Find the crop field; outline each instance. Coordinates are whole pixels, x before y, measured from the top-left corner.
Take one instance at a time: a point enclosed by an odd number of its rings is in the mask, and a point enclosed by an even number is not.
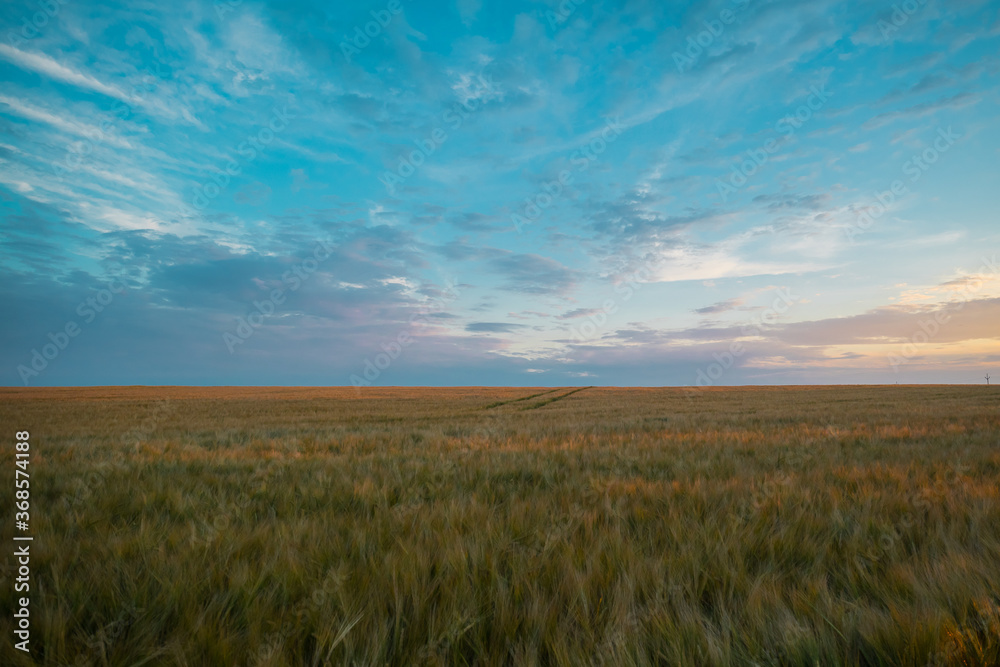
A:
[[[543,388],[225,388],[140,387],[0,389],[0,416],[10,443],[16,431],[30,431],[31,549],[31,654],[13,649],[16,573],[13,508],[14,446],[3,447],[3,604],[1,665],[1000,665],[1000,389],[983,385],[683,389]]]

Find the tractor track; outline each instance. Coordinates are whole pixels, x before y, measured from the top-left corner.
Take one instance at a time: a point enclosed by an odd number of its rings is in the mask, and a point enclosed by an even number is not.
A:
[[[583,387],[572,390],[564,394],[547,399],[545,399],[533,405],[523,408],[523,410],[530,410],[537,409],[555,402],[587,389],[594,388],[591,386]],[[551,393],[550,391],[545,393]]]
[[[556,388],[550,390],[511,400],[492,403],[480,408],[482,410],[486,410],[510,404],[524,401],[551,393],[559,390],[562,388]]]

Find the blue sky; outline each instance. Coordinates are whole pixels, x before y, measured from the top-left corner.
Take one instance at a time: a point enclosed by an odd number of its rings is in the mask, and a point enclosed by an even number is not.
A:
[[[3,3],[0,13],[0,284],[3,385],[107,384],[475,385],[714,385],[804,383],[983,382],[987,372],[1000,373],[1000,228],[997,217],[1000,176],[1000,5],[990,1],[881,3],[744,0],[713,2],[458,2],[272,3],[85,3],[51,0]]]

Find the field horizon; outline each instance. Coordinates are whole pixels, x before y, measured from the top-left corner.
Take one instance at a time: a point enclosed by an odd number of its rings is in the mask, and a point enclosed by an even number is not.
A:
[[[0,398],[13,396],[19,393],[29,393],[89,391],[154,391],[158,397],[163,391],[179,397],[190,389],[192,398],[200,392],[211,391],[227,391],[233,398],[245,392],[271,392],[278,393],[320,391],[341,392],[345,391],[362,398],[387,392],[426,390],[478,390],[517,391],[573,389],[601,389],[645,391],[650,390],[671,390],[690,393],[741,390],[803,390],[832,389],[981,387],[987,390],[1000,386],[1000,384],[968,383],[935,383],[866,384],[852,383],[842,384],[828,383],[806,384],[750,384],[698,386],[694,385],[594,385],[590,384],[530,385],[492,385],[488,384],[464,385],[375,385],[368,387],[356,387],[349,385],[304,385],[256,384],[240,385],[220,384],[216,385],[188,384],[109,384],[42,386],[22,386],[10,385],[0,386]]]

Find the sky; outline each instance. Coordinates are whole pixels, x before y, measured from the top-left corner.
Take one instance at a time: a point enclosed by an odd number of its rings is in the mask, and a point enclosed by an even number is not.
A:
[[[1000,371],[1000,122],[1000,4],[989,0],[880,2],[733,0],[683,2],[503,1],[313,3],[309,2],[85,3],[74,0],[34,0],[0,5],[0,385],[15,386],[174,384],[217,385],[316,385],[715,386],[752,384],[979,383]]]

